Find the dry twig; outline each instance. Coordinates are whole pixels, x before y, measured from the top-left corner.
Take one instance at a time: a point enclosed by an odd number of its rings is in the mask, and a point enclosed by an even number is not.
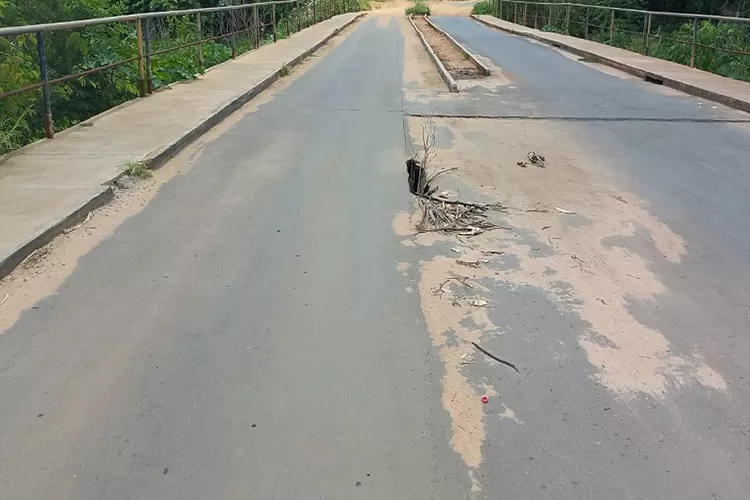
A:
[[[475,341],[471,343],[480,351],[489,357],[498,362],[508,366],[516,371],[516,373],[520,373],[516,365],[510,362],[498,357],[481,347]]]

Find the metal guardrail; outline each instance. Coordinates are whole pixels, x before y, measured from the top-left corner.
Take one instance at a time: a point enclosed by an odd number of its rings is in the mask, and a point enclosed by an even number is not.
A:
[[[202,48],[206,43],[223,39],[229,39],[232,60],[237,56],[237,36],[244,34],[251,36],[252,48],[257,48],[262,44],[261,33],[268,28],[272,30],[273,42],[277,42],[277,27],[285,20],[287,36],[306,27],[357,7],[355,0],[310,0],[306,2],[298,0],[276,0],[221,7],[155,12],[24,26],[0,27],[0,38],[7,38],[13,43],[20,37],[31,35],[36,38],[36,61],[39,71],[39,82],[8,90],[0,94],[0,101],[22,94],[41,89],[44,112],[44,127],[47,138],[53,138],[55,133],[50,87],[129,64],[137,63],[139,96],[144,97],[153,93],[152,58],[163,54],[195,47],[198,66],[202,72],[205,68]],[[45,45],[45,34],[89,28],[103,25],[130,25],[129,31],[134,30],[135,55],[89,69],[51,78]],[[189,17],[194,25],[193,40],[177,45],[171,45],[152,51],[153,40],[152,25],[161,20]],[[211,36],[204,36],[205,17],[209,14],[219,14],[229,18],[218,21],[229,28]],[[285,7],[286,17],[277,23],[277,7]],[[245,22],[238,22],[237,18],[242,18]]]
[[[690,46],[689,67],[696,67],[696,48],[704,48],[726,53],[743,56],[750,56],[749,51],[699,43],[697,39],[700,21],[717,21],[721,23],[750,23],[750,18],[699,14],[653,11],[564,2],[537,2],[506,0],[494,0],[494,15],[499,18],[539,29],[545,27],[561,31],[566,34],[588,39],[596,32],[600,35],[604,34],[604,41],[610,45],[617,46],[616,33],[629,34],[631,38],[637,36],[641,38],[640,52],[649,56],[649,46],[652,40],[665,40]],[[670,18],[692,20],[692,25],[689,40],[661,35],[660,28],[654,29],[653,23],[655,19],[665,20]],[[637,18],[642,27],[640,31],[618,28],[618,24],[632,26]]]

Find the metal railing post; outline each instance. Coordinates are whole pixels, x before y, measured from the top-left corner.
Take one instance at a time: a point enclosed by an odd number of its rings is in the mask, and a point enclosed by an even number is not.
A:
[[[615,11],[611,10],[610,28],[609,33],[609,44],[613,47],[614,28],[615,15]]]
[[[51,107],[51,98],[48,80],[48,73],[45,48],[44,43],[44,33],[40,31],[36,33],[37,39],[37,46],[40,70],[40,79],[42,84],[42,88],[44,111],[44,122],[47,139],[52,139],[54,136],[54,128]]]
[[[494,16],[498,18],[502,19],[502,0],[495,0],[493,4],[494,6]]]
[[[316,0],[312,0],[313,14],[313,24],[317,23],[317,15]]]
[[[570,16],[570,5],[569,3],[566,7],[565,27],[565,32],[566,34],[570,34],[569,28]]]
[[[276,16],[276,4],[272,4],[272,19],[273,35],[273,39],[274,43],[277,42],[277,37]]]
[[[693,68],[695,67],[695,58],[696,42],[698,26],[698,19],[694,17],[693,21],[692,34],[691,48],[690,67]]]
[[[550,26],[552,26],[552,12],[553,6],[550,4],[549,6],[548,19],[547,25]]]
[[[584,35],[584,39],[588,39],[589,29],[589,7],[587,7],[585,13]]]
[[[534,28],[537,29],[538,29],[538,3],[535,3],[534,16]]]
[[[647,17],[647,28],[645,42],[644,54],[648,56],[648,50],[650,39],[651,28],[652,22],[652,15],[650,12]]]
[[[144,43],[145,61],[146,71],[147,91],[148,95],[153,93],[153,81],[151,59],[150,34],[150,20],[151,19],[147,18],[142,21],[144,25],[143,27],[144,37]]]
[[[517,9],[518,5],[517,2],[514,2],[514,14],[513,21],[516,25],[517,23]]]
[[[198,63],[200,71],[203,71],[204,67],[204,64],[202,48],[202,33],[201,14],[197,12],[196,17],[197,41],[198,42],[197,47],[198,59]]]
[[[299,0],[296,0],[297,21],[297,32],[301,31],[301,15],[300,4]]]
[[[648,22],[648,15],[644,15],[643,31],[642,48],[642,53],[645,53],[646,45],[647,30]]]
[[[236,59],[236,51],[235,28],[235,22],[234,13],[233,9],[230,13],[230,33],[231,55],[232,59]]]
[[[522,21],[524,26],[528,25],[527,24],[527,9],[528,5],[529,4],[525,3],[523,5],[523,14]]]
[[[260,47],[260,27],[258,7],[256,4],[253,8],[253,19],[254,27],[253,31],[254,35],[254,44],[256,49]]]
[[[292,32],[291,31],[290,19],[291,17],[291,9],[289,9],[286,16],[287,37],[291,37]]]
[[[139,19],[136,22],[136,43],[137,47],[139,84],[139,97],[145,97],[147,93],[145,74],[143,52],[143,38],[142,25]]]

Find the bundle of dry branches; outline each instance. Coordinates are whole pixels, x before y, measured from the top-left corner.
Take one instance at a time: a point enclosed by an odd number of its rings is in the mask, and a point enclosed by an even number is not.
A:
[[[419,232],[440,232],[453,233],[463,236],[474,236],[491,230],[500,229],[510,230],[511,228],[497,225],[488,218],[486,212],[490,210],[500,210],[506,208],[501,205],[487,205],[450,200],[446,200],[435,197],[422,196],[417,198],[422,209],[422,218],[416,227]]]

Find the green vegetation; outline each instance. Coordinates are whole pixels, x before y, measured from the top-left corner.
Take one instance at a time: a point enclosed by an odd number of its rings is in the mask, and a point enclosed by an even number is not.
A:
[[[231,14],[224,12],[202,14],[201,49],[203,64],[199,64],[198,47],[192,46],[152,56],[153,89],[159,89],[178,81],[194,78],[212,66],[231,59],[230,25],[245,32],[235,35],[236,54],[240,55],[255,47],[251,10],[238,10]],[[46,33],[44,38],[50,79],[81,72],[137,57],[136,23],[130,22]],[[0,0],[0,26],[12,26],[121,15],[134,13],[245,4],[252,0]],[[55,131],[63,130],[139,95],[139,78],[138,63],[133,62],[50,87]],[[37,89],[0,100],[0,155],[44,137],[42,91]],[[32,34],[8,38],[0,37],[0,94],[38,83],[40,79],[36,36]],[[276,6],[276,39],[286,38],[296,31],[298,21],[305,27],[337,13],[370,8],[368,0],[301,0],[299,13],[295,3]],[[152,53],[196,42],[198,38],[195,15],[153,19],[149,30]],[[258,33],[261,46],[274,40],[270,5],[258,9],[261,24],[265,24]]]
[[[691,57],[691,45],[693,34],[693,20],[667,16],[652,16],[651,36],[646,48],[644,33],[645,14],[618,11],[615,16],[614,35],[610,41],[610,11],[590,8],[588,19],[588,39],[642,53],[648,51],[648,55],[683,64],[689,65]],[[721,75],[750,82],[750,56],[732,52],[750,52],[750,23],[731,23],[712,21],[700,21],[696,26],[695,67]],[[581,0],[584,4],[667,12],[695,13],[741,17],[750,17],[750,2],[739,0]],[[533,2],[526,7],[526,24],[549,32],[566,33],[566,6],[561,6],[536,6]],[[583,38],[586,34],[586,8],[573,6],[570,11],[568,34]],[[523,5],[516,6],[509,2],[503,2],[503,19],[524,23]],[[489,0],[493,15],[499,4],[493,0]],[[482,3],[475,5],[475,12],[479,7]]]
[[[477,15],[490,15],[494,13],[494,8],[493,4],[491,0],[484,0],[479,2],[474,5],[472,10],[472,14]]]
[[[431,13],[429,5],[423,0],[416,0],[412,6],[408,7],[405,11],[406,15],[430,15]]]
[[[127,163],[124,169],[125,173],[132,178],[139,179],[143,179],[150,178],[153,174],[152,170],[144,163],[140,161],[132,161]]]

